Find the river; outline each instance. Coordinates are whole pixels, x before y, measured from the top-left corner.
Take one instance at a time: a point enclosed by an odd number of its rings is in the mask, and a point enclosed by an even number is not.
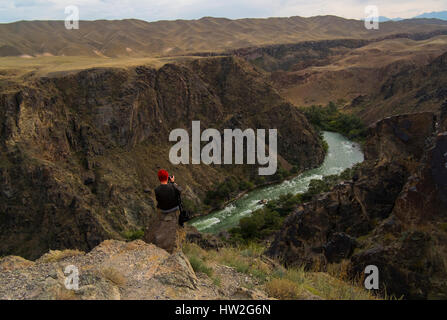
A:
[[[215,211],[208,215],[193,219],[189,224],[197,228],[199,231],[207,233],[216,233],[237,226],[240,219],[251,214],[254,211],[264,206],[258,202],[263,199],[269,200],[278,199],[281,195],[289,193],[296,194],[306,192],[312,179],[322,179],[324,176],[338,174],[358,163],[363,161],[364,157],[359,144],[351,141],[345,137],[337,133],[331,132],[324,132],[324,138],[329,147],[327,154],[323,163],[320,167],[306,171],[296,177],[278,184],[262,187],[249,192],[242,197],[236,200],[221,210]]]

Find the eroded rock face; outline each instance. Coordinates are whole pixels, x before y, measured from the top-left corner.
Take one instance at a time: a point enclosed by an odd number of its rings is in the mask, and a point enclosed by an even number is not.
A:
[[[217,286],[207,275],[199,272],[196,274],[192,268],[188,259],[181,251],[171,254],[162,249],[139,240],[131,242],[125,242],[114,240],[106,240],[88,253],[74,250],[57,251],[50,251],[34,262],[15,256],[8,256],[0,259],[0,299],[98,300],[150,300],[185,299],[190,300],[201,299],[224,300],[235,299],[270,299],[261,286],[250,289],[241,288],[242,284],[255,286],[259,284],[255,278],[245,274],[237,272],[234,268],[217,264],[213,265],[214,274],[223,282]],[[65,284],[68,276],[73,274],[74,267],[78,269],[79,281],[78,288],[67,288]]]
[[[445,280],[445,273],[442,269],[442,262],[438,258],[432,256],[432,249],[434,244],[429,234],[423,231],[409,230],[396,235],[388,234],[376,234],[369,239],[368,245],[363,246],[366,248],[351,256],[349,272],[353,277],[364,272],[367,265],[374,265],[378,267],[380,280],[379,289],[386,290],[388,294],[394,295],[398,298],[403,297],[407,299],[416,299],[439,298],[445,294],[445,288],[440,287],[436,288],[437,277],[435,273],[444,273],[441,277]]]
[[[2,88],[0,95],[0,255],[16,254],[33,260],[50,249],[78,248],[84,251],[89,251],[105,239],[120,238],[124,231],[146,227],[155,210],[153,195],[146,192],[158,184],[156,173],[161,166],[174,173],[187,194],[197,201],[217,182],[221,181],[230,174],[247,175],[255,170],[255,166],[172,166],[169,161],[169,131],[178,128],[191,129],[191,120],[201,120],[201,128],[278,128],[278,152],[287,161],[303,169],[315,166],[323,161],[324,152],[317,135],[300,111],[284,101],[272,87],[259,76],[259,72],[241,59],[227,57],[206,59],[180,64],[168,64],[157,70],[143,66],[126,69],[92,69],[73,74],[42,78],[14,87]]]
[[[419,225],[428,222],[444,220],[447,218],[447,131],[435,136],[433,145],[427,152],[426,158],[422,166],[411,175],[396,202],[393,212],[399,220],[407,224],[412,224]]]
[[[356,239],[344,233],[334,233],[324,247],[324,254],[326,258],[329,263],[338,262],[351,256],[354,250],[357,246]]]
[[[441,132],[447,131],[447,101],[445,101],[443,105],[442,105],[440,117],[440,121],[438,125]]]
[[[352,274],[358,272],[367,265],[377,262],[381,264],[386,279],[395,279],[387,282],[387,289],[399,296],[404,295],[410,298],[422,298],[445,299],[447,295],[447,278],[445,261],[447,254],[447,233],[445,227],[447,219],[447,133],[445,132],[437,135],[426,153],[420,166],[412,173],[395,202],[392,214],[393,221],[390,228],[390,221],[384,221],[365,243],[365,247],[376,248],[378,244],[383,247],[385,258],[379,261],[380,254],[372,255],[367,251],[352,255]]]
[[[447,54],[444,49],[444,52],[440,51],[440,55],[435,58],[431,58],[419,66],[414,64],[407,65],[396,72],[388,73],[390,72],[383,73],[381,79],[385,79],[377,89],[373,90],[361,100],[361,108],[357,108],[357,114],[367,123],[372,123],[385,117],[389,116],[402,114],[410,112],[423,112],[425,111],[438,113],[441,105],[446,101],[447,97],[446,73],[447,69]]]
[[[348,272],[353,278],[362,275],[367,265],[377,265],[380,273],[380,289],[398,297],[413,298],[445,298],[447,294],[447,275],[445,265],[447,254],[447,234],[444,226],[447,220],[447,133],[435,133],[435,115],[428,113],[392,117],[384,120],[371,129],[365,148],[365,161],[358,170],[355,181],[345,182],[335,187],[331,192],[324,194],[301,206],[287,219],[268,251],[268,255],[280,257],[287,265],[304,265],[309,268],[319,267],[324,269],[328,263],[339,263],[343,258],[349,261]]]
[[[268,250],[268,254],[273,257],[280,257],[287,265],[304,265],[310,268],[314,265],[324,265],[329,262],[338,262],[343,258],[349,258],[356,246],[355,238],[368,234],[375,226],[378,220],[387,218],[391,214],[394,202],[404,184],[407,173],[403,166],[392,164],[387,164],[374,168],[362,168],[356,181],[345,182],[335,187],[331,192],[324,194],[301,206],[287,218],[282,229],[279,233]],[[350,238],[349,243],[337,243],[341,234],[346,240]],[[373,166],[370,162],[368,165]]]
[[[424,113],[409,114],[386,118],[376,123],[376,125],[370,129],[367,142],[365,145],[365,159],[377,160],[385,162],[396,160],[392,158],[397,157],[404,160],[408,158],[419,160],[427,144],[427,140],[433,133],[435,129],[435,115],[429,111]]]
[[[186,241],[188,242],[197,244],[199,246],[204,249],[208,249],[219,250],[219,248],[223,247],[224,243],[217,237],[213,235],[209,234],[200,233],[195,227],[191,226],[187,226],[186,229]]]

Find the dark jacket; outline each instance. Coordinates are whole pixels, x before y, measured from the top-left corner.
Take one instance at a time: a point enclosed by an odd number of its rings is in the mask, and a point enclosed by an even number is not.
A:
[[[164,211],[168,211],[172,209],[176,208],[180,205],[179,201],[181,192],[181,188],[172,182],[167,184],[162,184],[158,186],[155,190],[155,194],[157,202],[157,208],[158,208]]]

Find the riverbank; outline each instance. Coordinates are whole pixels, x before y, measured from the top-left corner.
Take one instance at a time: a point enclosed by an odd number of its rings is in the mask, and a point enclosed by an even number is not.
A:
[[[241,198],[245,195],[249,193],[268,186],[277,185],[289,180],[293,179],[297,177],[304,172],[306,171],[304,170],[301,171],[297,173],[286,177],[286,178],[279,180],[256,185],[252,188],[245,190],[241,192],[231,199],[225,202],[218,207],[214,207],[206,211],[207,212],[203,214],[193,215],[192,217],[193,219],[201,217],[205,217],[214,212],[219,210],[223,210],[226,206],[230,205]]]
[[[262,188],[283,183],[286,181],[293,179],[297,177],[306,171],[309,170],[315,169],[322,165],[324,158],[322,162],[316,166],[312,168],[306,168],[289,175],[284,178],[259,184],[251,188],[242,191],[235,196],[219,205],[220,206],[215,206],[207,210],[202,214],[193,214],[192,219],[203,217],[205,217],[217,211],[222,210],[227,206],[234,202],[238,200],[248,193],[253,192],[261,188]],[[324,149],[325,157],[327,156],[328,150],[326,142],[323,138],[322,143],[326,145]]]
[[[361,146],[357,143],[349,140],[345,137],[337,133],[331,132],[324,132],[323,134],[329,148],[323,164],[316,168],[302,172],[279,183],[270,183],[266,186],[257,187],[250,191],[245,192],[239,195],[238,198],[228,202],[223,209],[214,211],[207,215],[198,217],[192,220],[190,224],[202,232],[217,233],[223,230],[227,230],[232,227],[236,226],[241,218],[249,215],[256,210],[264,207],[258,202],[264,199],[271,200],[278,199],[281,195],[289,193],[295,194],[306,192],[311,180],[316,179],[321,179],[325,176],[338,174],[358,163],[363,161],[363,154],[361,150]]]

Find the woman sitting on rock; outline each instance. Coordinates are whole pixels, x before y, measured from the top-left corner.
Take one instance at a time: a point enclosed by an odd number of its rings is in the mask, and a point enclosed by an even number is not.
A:
[[[155,190],[155,194],[157,202],[157,212],[155,217],[146,230],[145,235],[145,242],[152,243],[159,247],[164,249],[170,253],[173,253],[181,249],[185,234],[184,228],[179,225],[180,205],[181,197],[180,199],[181,189],[178,185],[174,183],[175,178],[173,175],[171,178],[166,170],[159,170],[158,175],[160,184]]]

